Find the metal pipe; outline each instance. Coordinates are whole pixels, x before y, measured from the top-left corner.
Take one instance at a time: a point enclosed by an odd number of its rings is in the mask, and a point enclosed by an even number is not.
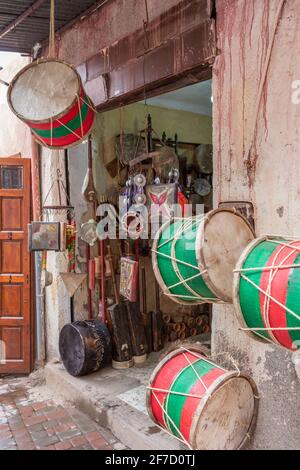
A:
[[[40,6],[44,4],[47,0],[38,0],[33,3],[33,4],[14,20],[6,27],[0,32],[0,40],[13,30],[25,19],[36,11]]]
[[[42,254],[36,251],[34,257],[35,279],[35,295],[36,299],[35,304],[35,341],[36,345],[35,352],[35,358],[37,365],[41,365],[45,362],[46,356],[45,329],[45,303],[44,294],[41,285],[42,263]],[[37,221],[41,221],[41,191],[40,168],[40,158],[39,147],[35,140],[32,138],[31,170],[33,211],[33,219]]]

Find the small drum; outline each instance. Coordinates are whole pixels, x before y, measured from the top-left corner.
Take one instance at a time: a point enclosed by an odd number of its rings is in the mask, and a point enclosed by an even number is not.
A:
[[[300,291],[300,241],[272,236],[266,236],[255,240],[244,250],[236,267],[234,278],[233,297],[236,313],[240,322],[242,329],[246,331],[253,337],[278,344],[290,350],[300,349],[300,307],[299,303]]]
[[[147,407],[149,415],[154,422],[186,444],[190,448],[196,450],[230,450],[242,448],[253,431],[255,426],[258,409],[258,392],[254,381],[238,371],[230,372],[218,366],[207,358],[196,344],[187,348],[179,347],[163,358],[152,374],[147,391]]]
[[[153,268],[158,282],[164,294],[181,304],[189,304],[214,303],[222,301],[232,302],[232,288],[233,270],[242,252],[254,237],[253,229],[243,216],[231,209],[217,209],[204,216],[168,221],[158,232],[154,241],[152,253]]]
[[[95,117],[93,104],[84,91],[80,76],[73,67],[57,59],[41,59],[26,66],[13,79],[8,90],[8,103],[13,113],[29,126],[35,138],[40,144],[53,149],[67,148],[77,144],[88,136],[91,132]]]

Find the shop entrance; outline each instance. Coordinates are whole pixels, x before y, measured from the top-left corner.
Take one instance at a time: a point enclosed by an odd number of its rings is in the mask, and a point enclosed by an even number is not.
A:
[[[127,195],[128,182],[133,181],[134,200],[140,191],[141,198],[145,197],[145,204],[149,210],[151,203],[157,203],[165,192],[172,202],[190,204],[193,216],[201,209],[206,213],[213,208],[212,111],[212,80],[206,80],[132,104],[110,111],[104,112],[101,116],[101,125],[97,129],[97,139],[101,156],[107,172],[98,175],[97,186],[106,188],[104,200],[117,206],[120,195]],[[210,344],[211,314],[211,306],[207,304],[189,306],[186,302],[175,302],[161,291],[159,296],[151,259],[152,241],[139,240],[139,262],[140,276],[136,285],[138,292],[136,298],[140,300],[140,307],[144,314],[161,311],[163,323],[153,324],[154,339],[161,334],[154,329],[162,330],[163,345],[200,336],[203,343]],[[145,186],[138,188],[134,182],[140,173],[145,178]],[[118,266],[119,248],[112,243],[115,259],[115,265]],[[133,257],[136,251],[135,243],[131,241],[129,251]],[[122,254],[126,256],[126,247],[123,241],[120,245]]]

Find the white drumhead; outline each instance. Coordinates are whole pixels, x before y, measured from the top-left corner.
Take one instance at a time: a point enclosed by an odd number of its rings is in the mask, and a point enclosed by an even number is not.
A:
[[[76,97],[80,90],[80,83],[79,76],[73,68],[62,62],[50,60],[32,64],[23,69],[12,82],[9,93],[9,100],[14,112],[24,119],[30,121],[44,121],[62,114],[73,104]]]
[[[204,229],[197,239],[197,255],[199,263],[203,268],[207,269],[207,274],[205,281],[213,291],[222,300],[232,302],[233,271],[241,254],[245,248],[254,238],[254,233],[249,223],[241,215],[230,210],[220,210],[209,212],[207,219],[204,223]]]
[[[195,450],[232,450],[237,449],[241,446],[249,431],[254,418],[255,410],[255,401],[253,389],[249,381],[243,377],[233,377],[228,380],[217,389],[211,396],[206,403],[203,409],[199,411],[200,415],[198,422],[195,428],[195,433],[192,439]]]

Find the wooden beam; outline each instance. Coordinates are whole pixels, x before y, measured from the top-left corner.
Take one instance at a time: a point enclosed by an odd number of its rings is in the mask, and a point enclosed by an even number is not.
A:
[[[13,30],[25,19],[32,14],[43,4],[49,0],[36,0],[33,4],[7,26],[1,31],[0,32],[0,40]]]

